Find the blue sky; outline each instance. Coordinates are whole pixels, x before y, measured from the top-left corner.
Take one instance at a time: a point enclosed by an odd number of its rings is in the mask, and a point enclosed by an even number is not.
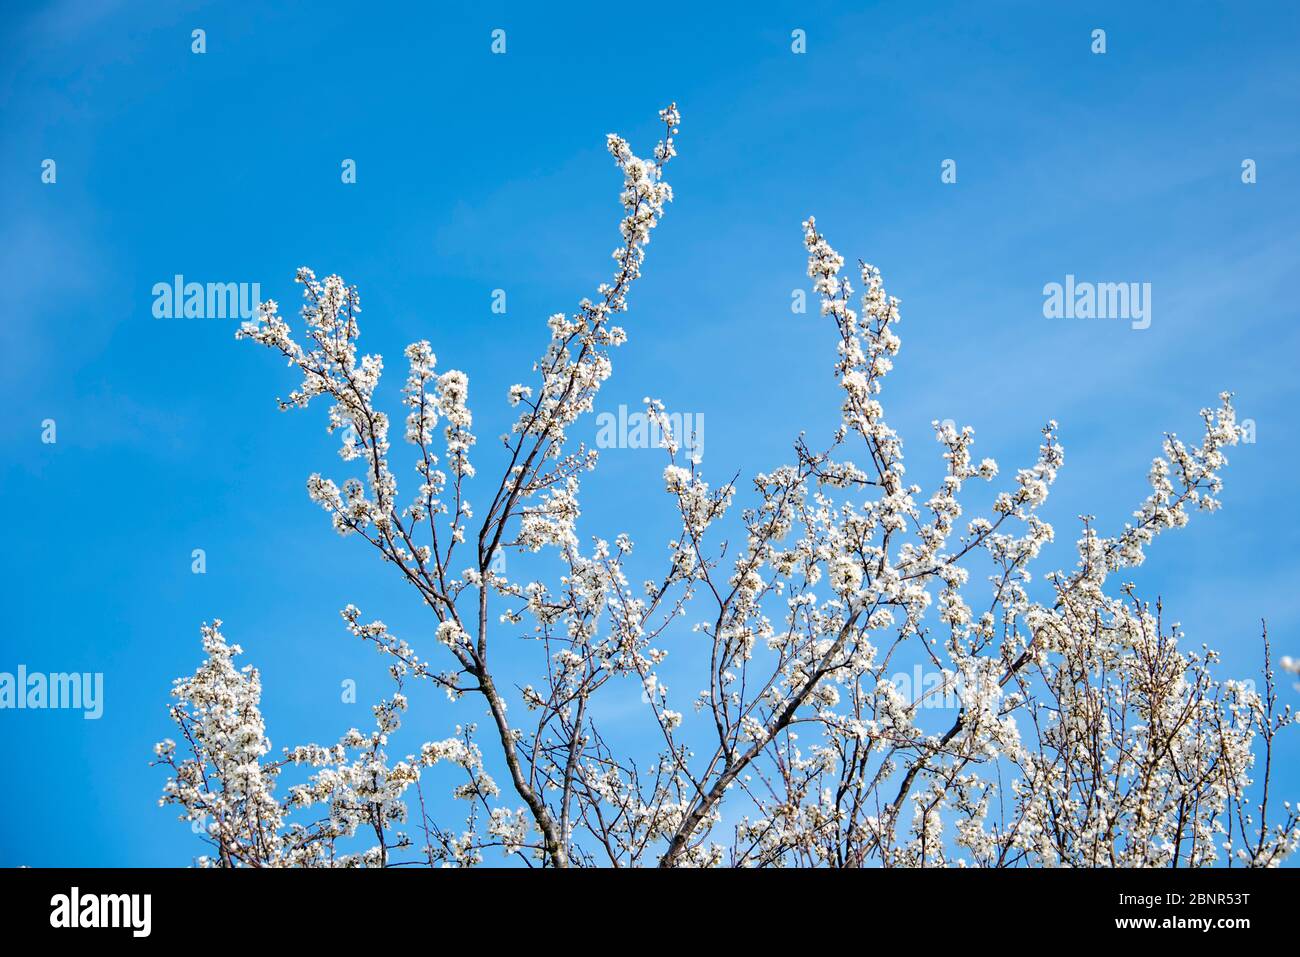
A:
[[[415,643],[429,632],[418,603],[354,540],[340,541],[303,489],[309,471],[339,469],[320,409],[282,416],[272,401],[294,384],[268,355],[231,339],[237,320],[155,320],[151,287],[172,279],[249,282],[296,311],[295,267],[306,264],[358,284],[365,309],[362,348],[385,354],[394,391],[404,344],[428,337],[444,367],[468,371],[482,463],[511,417],[502,397],[546,344],[545,316],[571,307],[609,273],[620,183],[603,138],[616,130],[647,154],[658,134],[655,111],[675,98],[683,113],[672,205],[652,244],[600,410],[652,396],[707,419],[705,466],[716,479],[782,464],[799,429],[825,435],[838,420],[832,337],[814,317],[790,315],[791,290],[807,286],[799,223],[811,212],[841,254],[874,262],[903,304],[903,353],[884,395],[917,477],[936,474],[929,421],[950,417],[976,427],[977,449],[1009,469],[1032,462],[1041,423],[1056,417],[1068,457],[1048,512],[1059,533],[1048,566],[1070,565],[1077,513],[1116,529],[1144,495],[1146,470],[1165,430],[1195,435],[1198,409],[1231,388],[1259,440],[1232,453],[1222,511],[1158,542],[1136,579],[1184,625],[1190,641],[1220,648],[1227,672],[1251,677],[1260,664],[1259,619],[1267,618],[1277,652],[1300,655],[1297,357],[1295,230],[1300,212],[1300,23],[1291,4],[1180,4],[1177,14],[1125,4],[867,4],[655,5],[420,5],[404,11],[333,4],[78,3],[10,8],[0,29],[0,275],[4,288],[1,491],[9,505],[0,569],[8,588],[0,670],[104,672],[105,714],[0,711],[0,864],[185,864],[200,849],[186,828],[155,804],[165,776],[148,766],[153,742],[166,735],[169,682],[199,663],[198,623],[217,616],[261,670],[273,742],[332,741],[389,689],[379,660],[345,633],[337,611],[350,601]],[[629,532],[651,555],[672,531],[657,452],[611,449],[585,487],[582,535]],[[1044,319],[1042,287],[1065,278],[1152,283],[1152,325]],[[1277,762],[1279,797],[1300,798],[1300,742],[1290,735]],[[476,715],[430,703],[422,740]],[[490,54],[490,30],[507,30],[507,55]],[[191,549],[206,549],[207,575],[191,575]],[[359,704],[339,701],[343,679],[358,681]],[[1107,53],[1090,53],[1092,29],[1107,30]],[[957,160],[957,184],[940,183],[942,160]],[[207,53],[190,53],[192,29],[206,29]],[[56,420],[58,443],[41,444],[41,421]],[[495,288],[508,291],[507,315],[490,311]],[[357,161],[357,184],[339,182],[345,158]],[[807,53],[790,52],[794,28],[807,31]],[[45,158],[57,161],[57,183],[40,182]],[[1240,181],[1245,158],[1257,163],[1258,183]]]

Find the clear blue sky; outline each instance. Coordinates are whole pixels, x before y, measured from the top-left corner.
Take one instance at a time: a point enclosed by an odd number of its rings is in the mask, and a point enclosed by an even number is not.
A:
[[[1300,27],[1293,4],[1087,4],[864,4],[652,5],[448,5],[85,3],[9,7],[0,31],[0,245],[4,536],[0,567],[6,594],[0,670],[104,672],[105,714],[0,711],[0,864],[186,864],[200,847],[157,801],[164,774],[148,766],[153,742],[166,735],[169,682],[199,663],[198,623],[217,616],[262,671],[273,743],[331,742],[388,689],[380,659],[345,633],[337,610],[350,601],[415,643],[429,639],[419,604],[356,540],[340,541],[303,489],[309,471],[339,469],[320,409],[282,416],[272,402],[292,384],[269,354],[232,340],[236,320],[154,320],[151,287],[180,273],[196,281],[251,281],[295,311],[298,264],[358,283],[365,309],[362,347],[386,355],[392,396],[407,341],[429,338],[441,364],[469,372],[483,474],[499,472],[490,441],[510,420],[503,396],[545,344],[545,316],[571,307],[610,272],[619,182],[602,137],[617,130],[646,154],[658,133],[654,111],[674,98],[685,116],[671,178],[677,198],[654,239],[601,410],[657,394],[670,409],[706,415],[706,467],[716,479],[780,465],[799,429],[827,433],[838,419],[829,330],[789,311],[791,290],[807,286],[799,222],[811,212],[840,252],[877,263],[903,306],[903,353],[885,395],[916,475],[934,474],[930,419],[951,417],[977,428],[978,447],[1010,469],[1031,462],[1042,421],[1058,418],[1068,458],[1049,511],[1059,537],[1048,566],[1070,565],[1077,513],[1116,529],[1144,494],[1146,469],[1166,429],[1195,435],[1197,409],[1232,388],[1259,441],[1232,453],[1222,511],[1158,542],[1137,580],[1242,677],[1259,667],[1258,619],[1267,617],[1278,653],[1300,654],[1296,265],[1300,196]],[[652,555],[671,529],[656,452],[612,450],[585,489],[582,535],[628,532]],[[1043,318],[1042,286],[1065,278],[1153,283],[1152,327]],[[1300,742],[1290,735],[1279,763],[1279,796],[1300,799]],[[421,710],[422,737],[443,737],[478,706]],[[360,704],[341,703],[339,681],[356,678]],[[507,55],[488,52],[494,27],[507,29]],[[206,549],[208,574],[191,575],[191,549]],[[508,290],[508,314],[490,312],[492,289]],[[207,54],[191,54],[191,29],[207,30]],[[1107,54],[1090,53],[1090,31],[1107,30]],[[344,158],[357,160],[358,183],[339,182]],[[957,160],[958,183],[940,183],[940,163]],[[790,53],[794,28],[807,30],[807,54]],[[1258,184],[1240,182],[1244,158],[1257,161]],[[57,184],[41,184],[43,159],[57,161]],[[45,418],[57,420],[57,444],[40,443]]]

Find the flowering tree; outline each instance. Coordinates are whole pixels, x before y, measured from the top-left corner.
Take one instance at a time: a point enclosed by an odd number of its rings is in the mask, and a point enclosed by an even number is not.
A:
[[[473,431],[465,373],[438,370],[428,341],[408,346],[404,438],[413,447],[418,491],[403,501],[390,463],[389,418],[375,404],[382,358],[357,353],[359,294],[339,277],[302,270],[304,335],[295,337],[272,300],[237,335],[279,353],[303,378],[282,409],[329,401],[329,431],[343,433],[341,457],[364,472],[341,483],[314,473],[307,489],[340,534],[364,539],[423,599],[437,641],[406,642],[350,605],[341,612],[348,630],[386,655],[395,687],[368,733],[350,729],[334,746],[302,745],[273,760],[259,708],[260,681],[213,624],[202,629],[207,661],[176,685],[171,712],[184,743],[157,746],[170,777],[163,797],[207,835],[216,865],[478,864],[489,847],[540,865],[1145,866],[1278,863],[1300,840],[1296,811],[1269,803],[1268,776],[1274,737],[1293,717],[1278,707],[1266,658],[1265,692],[1211,675],[1215,655],[1179,649],[1180,629],[1115,577],[1141,563],[1153,538],[1217,507],[1225,449],[1240,437],[1229,395],[1201,413],[1204,434],[1194,446],[1169,435],[1149,472],[1150,493],[1123,530],[1106,537],[1085,516],[1074,569],[1046,573],[1041,601],[1031,597],[1031,566],[1054,531],[1040,515],[1064,456],[1054,422],[1044,428],[1036,462],[1018,471],[987,514],[963,519],[963,487],[999,478],[996,462],[972,458],[973,431],[935,423],[946,475],[928,495],[905,479],[901,438],[889,427],[879,395],[900,346],[898,301],[886,294],[878,269],[862,264],[859,309],[840,257],[809,219],[803,226],[812,283],[836,340],[842,421],[822,445],[797,440],[790,463],[753,477],[747,507],[734,516],[735,480],[711,486],[654,400],[646,411],[664,432],[666,503],[681,520],[657,578],[632,586],[629,538],[579,540],[579,476],[597,466],[597,452],[569,440],[569,429],[589,411],[626,333],[615,324],[672,191],[664,179],[680,117],[673,105],[660,113],[667,134],[647,161],[612,134],[607,144],[625,178],[614,277],[570,315],[556,314],[532,384],[509,388],[518,417],[504,441],[503,471],[471,509]],[[492,763],[508,780],[493,781],[471,724],[393,763],[385,752],[415,685],[485,702]],[[591,702],[639,685],[654,752],[638,757],[601,732]],[[440,761],[458,766],[465,821],[448,831],[426,813],[421,772]],[[699,688],[688,704],[672,699],[658,674],[684,616],[696,634],[681,648],[698,668]],[[494,665],[504,635],[532,639],[537,664],[534,683],[507,689]],[[552,581],[512,581],[493,559],[501,551],[551,552],[557,568]],[[888,674],[908,650],[925,656],[939,679],[907,696]],[[956,701],[947,730],[922,727],[922,710],[944,695]],[[305,779],[277,797],[279,773],[301,764]],[[988,575],[989,589],[970,584],[971,570]]]

